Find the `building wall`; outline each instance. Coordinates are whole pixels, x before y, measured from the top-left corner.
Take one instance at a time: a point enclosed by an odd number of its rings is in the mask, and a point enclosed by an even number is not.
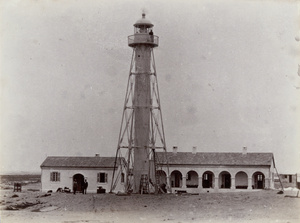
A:
[[[106,193],[110,191],[112,181],[113,169],[111,168],[109,169],[93,168],[47,168],[43,167],[41,173],[42,192],[46,192],[49,190],[55,191],[59,188],[69,187],[73,192],[73,176],[76,174],[81,174],[86,178],[88,182],[88,186],[87,191],[89,193],[95,193],[97,192],[97,188],[101,186],[102,188],[106,189]],[[101,172],[107,173],[107,182],[105,183],[101,183],[97,182],[97,175],[100,171]],[[59,172],[60,174],[60,181],[55,182],[51,181],[50,180],[50,173],[52,172]],[[120,181],[117,185],[116,191],[117,190],[121,190],[122,188],[122,184]]]

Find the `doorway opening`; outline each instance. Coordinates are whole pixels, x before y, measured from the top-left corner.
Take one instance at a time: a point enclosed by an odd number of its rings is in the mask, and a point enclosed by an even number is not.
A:
[[[257,172],[253,174],[253,183],[254,181],[253,189],[264,189],[265,185],[265,178],[264,174],[260,172]]]
[[[219,176],[219,187],[223,189],[229,189],[231,186],[231,177],[230,173],[229,173],[226,171],[222,172],[221,172]]]
[[[248,176],[245,172],[242,171],[238,172],[235,176],[235,181],[236,189],[247,189],[248,187]]]
[[[187,173],[186,180],[186,184],[187,188],[198,188],[198,173],[195,171],[190,171]]]
[[[73,177],[73,184],[76,179],[77,185],[76,192],[82,193],[84,188],[83,189],[84,185],[84,176],[81,174],[75,174]]]
[[[171,174],[171,187],[181,187],[182,185],[182,176],[181,172],[180,172],[176,170],[177,171],[173,171]]]
[[[202,187],[205,188],[213,188],[214,186],[213,187],[213,182],[214,176],[212,172],[208,171],[204,172],[204,173],[202,177]]]

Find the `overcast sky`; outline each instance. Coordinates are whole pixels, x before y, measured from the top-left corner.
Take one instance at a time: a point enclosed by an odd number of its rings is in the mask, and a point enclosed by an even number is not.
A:
[[[249,152],[273,152],[279,173],[300,173],[300,75],[298,68],[300,47],[299,36],[299,3],[295,1],[190,1],[176,0],[128,1],[94,0],[78,1],[34,1],[2,0],[0,18],[1,124],[1,172],[29,171],[40,172],[40,165],[47,156],[93,156],[96,152],[103,156],[114,156],[116,151],[132,51],[127,42],[127,36],[133,34],[133,25],[144,10],[147,18],[154,24],[154,34],[160,37],[160,45],[154,51],[167,146],[169,152],[175,144],[180,151],[192,151],[192,146],[197,146],[198,152],[241,152],[243,147],[247,147]]]

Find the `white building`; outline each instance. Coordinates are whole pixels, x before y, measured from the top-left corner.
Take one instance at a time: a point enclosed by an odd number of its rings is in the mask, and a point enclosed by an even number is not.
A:
[[[286,188],[291,187],[296,188],[298,187],[298,183],[297,183],[299,180],[297,176],[297,174],[279,174],[279,176],[275,176],[275,188],[282,188],[280,187]]]
[[[253,189],[259,189],[274,188],[274,158],[272,153],[249,153],[245,150],[241,153],[197,153],[196,151],[190,152],[178,152],[176,147],[173,152],[169,152],[165,155],[168,157],[169,175],[167,172],[167,164],[163,153],[158,154],[159,163],[160,161],[163,167],[159,172],[161,182],[167,183],[171,186],[172,192],[181,191],[195,193],[203,191],[222,191],[240,189],[252,190]]]
[[[109,192],[111,185],[115,159],[114,157],[101,157],[97,155],[93,157],[65,157],[53,156],[47,157],[45,161],[41,165],[41,175],[42,191],[46,192],[50,190],[55,191],[59,188],[63,188],[67,187],[73,191],[73,183],[76,178],[77,184],[77,191],[80,192],[82,191],[82,184],[85,178],[88,182],[87,192],[94,193],[101,187],[107,191],[105,192]],[[116,190],[121,189],[124,182],[125,176],[125,172],[121,173],[120,169],[120,165],[117,164],[117,170],[115,174],[118,179]],[[119,163],[119,159],[117,163]]]
[[[236,189],[243,189],[248,190],[259,189],[274,188],[274,160],[273,153],[247,153],[246,149],[241,153],[200,153],[195,151],[191,152],[177,152],[177,148],[174,148],[173,152],[161,153],[157,153],[157,162],[163,167],[157,171],[161,184],[169,184],[173,193],[178,192],[198,193],[204,191],[232,191]],[[47,157],[41,166],[42,172],[41,178],[42,186],[42,191],[46,191],[50,190],[55,191],[59,188],[67,187],[73,190],[72,186],[75,178],[78,183],[77,191],[81,191],[81,184],[86,178],[89,184],[87,192],[92,193],[96,193],[98,188],[101,187],[109,192],[111,188],[115,158],[113,157],[102,157],[96,156],[94,157]],[[121,165],[117,165],[117,170],[114,177],[118,180],[112,192],[124,191],[124,184],[126,177],[126,172],[124,168],[121,172]],[[167,167],[166,156],[168,159],[169,173]]]

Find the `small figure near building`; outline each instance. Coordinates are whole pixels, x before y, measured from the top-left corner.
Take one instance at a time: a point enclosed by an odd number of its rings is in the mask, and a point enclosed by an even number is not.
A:
[[[88,183],[86,179],[84,180],[83,189],[83,194],[86,194],[88,186]]]
[[[73,193],[76,194],[77,188],[77,183],[76,179],[74,179],[73,186]]]

